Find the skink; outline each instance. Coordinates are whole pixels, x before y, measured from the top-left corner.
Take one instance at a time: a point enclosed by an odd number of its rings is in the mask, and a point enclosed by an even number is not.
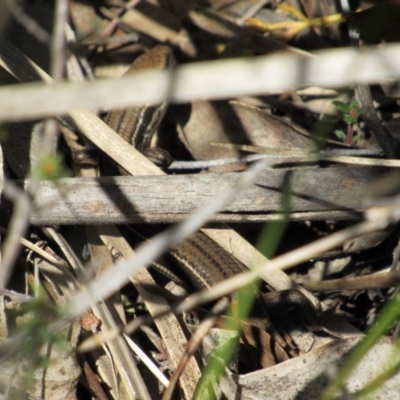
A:
[[[120,110],[114,110],[107,115],[105,122],[119,134],[123,138],[141,152],[150,145],[153,134],[158,127],[164,115],[168,105],[166,101],[156,106],[151,106],[133,107]],[[145,69],[163,69],[174,66],[175,62],[173,55],[170,49],[166,46],[159,45],[137,58],[133,63],[126,73],[136,72]]]
[[[210,238],[201,232],[198,232],[170,251],[170,253],[180,265],[194,288],[199,289],[210,288],[218,282],[244,271],[245,267]],[[146,106],[111,111],[105,119],[106,123],[128,142],[142,152],[149,146],[154,132],[157,128],[167,108],[167,103],[165,102],[159,105],[150,107]],[[145,53],[134,62],[127,73],[147,68],[163,69],[173,66],[175,62],[171,51],[168,47],[160,45]],[[310,312],[316,314],[307,299],[298,291],[288,291],[285,296],[278,292],[267,293],[263,296],[266,303],[273,304],[284,298],[289,301],[292,299],[305,310],[309,317],[304,320],[306,327],[312,331],[319,331],[324,330],[315,323],[316,317],[310,316]],[[284,345],[284,341],[280,338],[279,342]],[[267,324],[262,328],[268,328]]]
[[[174,248],[170,253],[184,269],[192,285],[197,289],[210,288],[217,282],[244,271],[244,267],[232,256],[225,251],[215,242],[204,234],[199,232]],[[153,135],[166,111],[167,101],[157,106],[143,106],[111,111],[104,121],[123,138],[142,152],[149,146]],[[166,46],[158,45],[135,60],[127,73],[133,72],[143,69],[161,69],[172,67],[175,63],[171,50]]]

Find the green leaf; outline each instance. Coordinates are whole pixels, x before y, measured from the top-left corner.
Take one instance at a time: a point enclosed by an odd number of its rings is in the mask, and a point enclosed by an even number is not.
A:
[[[345,115],[343,119],[348,125],[350,125],[356,123],[358,117],[354,117],[350,115]]]
[[[349,107],[352,109],[356,110],[359,114],[360,113],[362,109],[358,103],[354,98],[350,103]]]
[[[340,111],[344,113],[348,113],[350,109],[350,105],[342,102],[340,101],[333,101],[332,104]]]
[[[361,138],[361,135],[358,134],[354,136],[352,142],[352,143],[356,144]]]
[[[347,136],[343,131],[339,130],[335,130],[334,133],[337,137],[339,139],[343,141],[345,141],[347,137]]]

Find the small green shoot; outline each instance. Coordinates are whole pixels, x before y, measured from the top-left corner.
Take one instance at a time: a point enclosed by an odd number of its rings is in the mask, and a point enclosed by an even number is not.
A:
[[[61,178],[67,176],[67,175],[63,167],[63,161],[62,157],[58,154],[47,154],[41,158],[37,165],[33,169],[32,176],[40,180],[56,180]]]
[[[358,104],[356,100],[353,99],[350,103],[344,103],[340,101],[332,101],[333,105],[337,108],[337,110],[342,112],[344,117],[344,121],[348,124],[353,124],[357,122],[357,120],[361,113],[362,109]]]
[[[343,114],[343,120],[347,125],[347,134],[340,130],[335,130],[334,133],[337,137],[348,145],[356,144],[360,138],[360,135],[353,136],[354,125],[357,121],[360,115],[361,115],[362,109],[354,98],[350,103],[344,103],[340,101],[333,101],[332,103],[336,108],[339,111]]]
[[[19,313],[19,321],[17,324],[18,334],[26,337],[23,349],[21,349],[21,353],[24,363],[25,381],[26,389],[30,388],[34,383],[34,371],[40,368],[45,369],[49,367],[51,362],[49,350],[52,346],[56,346],[62,351],[68,352],[67,345],[61,334],[53,332],[50,328],[50,323],[62,316],[62,310],[48,298],[44,290],[39,287],[38,290],[35,290],[36,294],[35,298],[21,305]]]

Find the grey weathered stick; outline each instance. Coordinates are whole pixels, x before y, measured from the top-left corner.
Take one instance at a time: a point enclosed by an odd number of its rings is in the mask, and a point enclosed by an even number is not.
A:
[[[167,176],[119,177],[94,179],[80,178],[69,178],[60,180],[58,184],[44,181],[40,183],[35,200],[35,210],[30,217],[33,224],[70,224],[97,223],[168,222],[180,220],[192,213],[200,206],[208,202],[222,192],[237,179],[237,174],[208,174]],[[235,221],[246,220],[246,214],[251,214],[253,220],[269,220],[271,214],[279,212],[281,203],[281,188],[286,176],[291,175],[292,192],[291,213],[304,213],[304,218],[308,218],[310,212],[333,211],[341,211],[341,218],[349,218],[353,211],[361,212],[367,184],[379,173],[379,169],[373,168],[346,167],[344,168],[285,170],[267,170],[258,179],[256,184],[251,186],[245,193],[238,194],[234,201],[212,219],[214,221]],[[320,214],[320,218],[325,218],[330,216],[326,213]]]

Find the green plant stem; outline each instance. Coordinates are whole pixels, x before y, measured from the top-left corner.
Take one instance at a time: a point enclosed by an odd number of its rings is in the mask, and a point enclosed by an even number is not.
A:
[[[399,361],[388,368],[381,374],[376,377],[372,382],[359,391],[354,394],[356,399],[363,399],[367,396],[371,396],[373,392],[381,387],[384,383],[398,372],[400,368],[400,361]],[[399,353],[400,349],[398,343],[395,350]]]

